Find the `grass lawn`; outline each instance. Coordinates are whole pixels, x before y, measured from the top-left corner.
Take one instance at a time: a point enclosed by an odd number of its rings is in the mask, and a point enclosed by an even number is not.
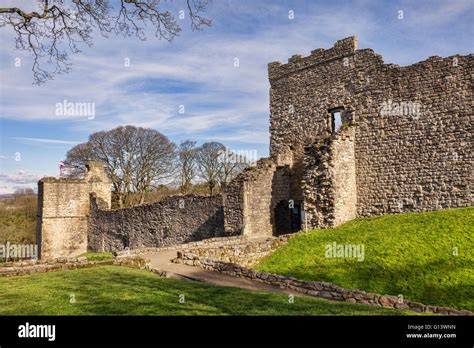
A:
[[[289,241],[288,245],[282,247],[263,260],[255,268],[264,271],[291,276],[307,280],[315,280],[331,282],[346,288],[355,288],[382,294],[403,295],[405,299],[417,301],[427,304],[474,310],[474,207],[469,207],[426,213],[414,213],[357,219],[332,229],[317,230],[296,236]],[[365,257],[362,263],[352,258],[325,258],[325,246],[334,242],[341,244],[363,244]]]
[[[89,261],[95,261],[112,260],[113,258],[113,256],[111,252],[87,252],[82,254],[79,256],[87,257],[85,258]]]
[[[250,291],[234,288],[213,286],[197,282],[161,278],[151,272],[118,266],[100,266],[91,268],[0,278],[0,315],[406,315],[415,313],[356,304],[341,303],[306,297],[294,297],[294,303],[289,303],[288,296],[264,292]],[[185,303],[179,303],[181,293],[184,297]]]

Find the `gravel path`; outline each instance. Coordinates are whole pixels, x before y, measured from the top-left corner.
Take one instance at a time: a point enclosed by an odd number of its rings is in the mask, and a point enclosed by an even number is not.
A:
[[[143,255],[145,258],[150,260],[150,264],[153,269],[166,273],[166,277],[181,279],[188,279],[207,283],[220,286],[234,287],[251,290],[267,291],[285,294],[295,294],[287,289],[283,289],[258,282],[226,275],[213,271],[206,270],[198,267],[174,263],[170,261],[176,257],[176,250],[169,250],[167,251],[152,253]]]

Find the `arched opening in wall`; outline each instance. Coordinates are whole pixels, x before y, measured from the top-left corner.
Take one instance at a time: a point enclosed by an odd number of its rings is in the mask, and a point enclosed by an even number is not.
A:
[[[297,232],[301,230],[301,204],[286,200],[282,200],[275,206],[274,211],[274,235],[279,235]]]

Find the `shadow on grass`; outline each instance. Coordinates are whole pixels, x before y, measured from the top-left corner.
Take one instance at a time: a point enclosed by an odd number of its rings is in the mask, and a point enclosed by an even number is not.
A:
[[[402,315],[407,313],[402,311],[352,304],[335,302],[306,297],[296,297],[294,303],[289,303],[288,296],[263,292],[250,291],[234,288],[212,286],[196,282],[160,278],[149,272],[113,266],[102,266],[88,269],[41,274],[8,278],[0,284],[0,290],[3,294],[0,300],[0,314],[7,315]],[[184,295],[184,302],[180,303],[180,295]],[[71,303],[72,296],[76,302]]]

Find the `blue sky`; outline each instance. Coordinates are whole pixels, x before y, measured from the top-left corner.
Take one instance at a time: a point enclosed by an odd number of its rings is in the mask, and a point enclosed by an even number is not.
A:
[[[32,85],[31,55],[15,50],[14,34],[7,28],[0,28],[0,137],[0,193],[10,193],[17,187],[35,187],[38,179],[46,175],[58,175],[58,161],[64,159],[66,151],[78,143],[87,141],[89,133],[128,124],[157,129],[176,143],[188,139],[204,142],[218,141],[235,150],[256,150],[259,157],[267,156],[269,139],[269,85],[267,77],[267,63],[274,61],[286,62],[293,54],[307,55],[313,49],[330,47],[341,38],[358,35],[360,48],[372,48],[383,57],[386,63],[409,65],[434,55],[445,56],[473,53],[474,2],[470,0],[432,1],[328,1],[214,0],[207,14],[215,24],[201,32],[191,32],[187,19],[179,21],[184,31],[171,43],[157,40],[151,33],[144,43],[133,38],[113,37],[107,39],[97,36],[92,47],[82,47],[82,52],[70,56],[74,68],[68,75],[61,75],[41,86]],[[55,104],[63,101],[96,103],[96,115],[94,119],[55,116]],[[32,1],[2,1],[2,7],[12,5],[29,9]],[[169,8],[177,15],[184,1],[175,0]],[[16,57],[22,58],[22,66],[14,67]],[[240,67],[234,67],[234,57],[239,59]],[[294,11],[294,19],[289,19],[288,11]],[[398,19],[399,10],[403,11],[403,19]],[[183,104],[185,113],[178,113]],[[128,57],[130,66],[123,65]]]

